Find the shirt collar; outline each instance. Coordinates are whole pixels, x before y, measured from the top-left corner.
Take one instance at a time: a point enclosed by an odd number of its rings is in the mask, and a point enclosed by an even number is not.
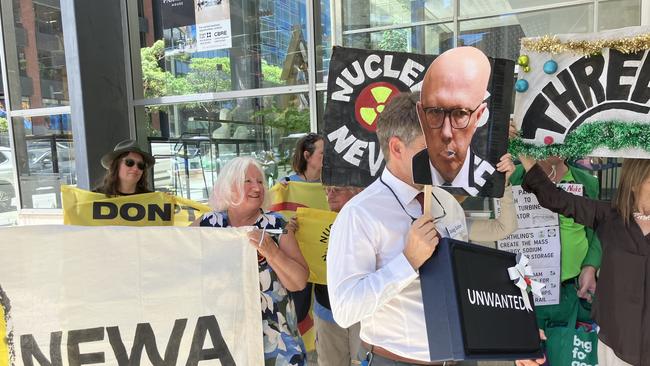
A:
[[[395,176],[390,172],[388,168],[385,168],[382,173],[381,178],[385,184],[389,186],[393,191],[399,200],[401,202],[405,205],[409,204],[416,196],[416,195],[421,192],[410,185],[404,182]]]
[[[471,153],[468,149],[463,165],[461,169],[450,185],[454,187],[467,187],[469,184],[469,179],[470,157]],[[429,163],[431,170],[432,181],[434,186],[441,186],[446,183],[443,177],[439,173],[433,166],[430,161]]]

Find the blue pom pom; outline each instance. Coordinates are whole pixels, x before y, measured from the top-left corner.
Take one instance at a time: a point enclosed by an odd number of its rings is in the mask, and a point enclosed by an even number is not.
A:
[[[518,92],[522,93],[528,90],[529,84],[525,79],[519,79],[515,84],[515,90]]]
[[[553,60],[550,60],[544,63],[543,69],[546,74],[553,74],[557,71],[558,67],[558,63]]]

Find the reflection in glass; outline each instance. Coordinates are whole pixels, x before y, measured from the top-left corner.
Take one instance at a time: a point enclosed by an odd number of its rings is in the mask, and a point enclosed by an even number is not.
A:
[[[453,47],[453,27],[451,23],[445,23],[445,24],[394,29],[365,33],[350,34],[343,37],[343,42],[344,46],[348,47],[389,51],[410,52],[424,54],[439,54]]]
[[[203,103],[196,103],[157,107],[149,107],[150,135],[151,150],[157,161],[154,167],[154,189],[161,191],[166,191],[198,201],[206,201],[219,173],[224,164],[236,156],[252,156],[258,159],[264,167],[267,177],[271,182],[286,175],[291,169],[291,156],[296,140],[305,133],[309,132],[309,108],[308,99],[306,94],[297,94],[236,99]]]
[[[4,105],[4,100],[0,98],[0,226],[11,225],[15,224],[16,220],[16,215],[17,203],[15,191],[16,184],[14,179],[13,170],[14,163],[13,160],[13,153],[10,147],[9,136],[9,126]]]
[[[451,20],[453,13],[453,1],[449,0],[342,0],[342,9],[343,31],[355,30],[374,27],[406,24],[407,25],[415,22],[426,21],[444,21]]]
[[[515,10],[538,6],[552,6],[559,3],[566,2],[566,0],[460,0],[460,17],[481,16],[494,13],[507,14]]]
[[[61,208],[60,185],[76,184],[75,159],[70,114],[24,118],[13,117],[13,125],[18,166],[18,173],[22,204],[22,208]]]
[[[465,21],[460,22],[460,34],[458,38],[458,45],[473,46],[483,50],[489,57],[502,58],[516,60],[520,51],[520,38],[551,34],[578,33],[591,32],[593,28],[593,5],[581,5],[565,8],[528,13]]]
[[[315,20],[314,21],[315,33],[314,31],[316,50],[316,71],[317,75],[316,80],[317,83],[324,82],[327,80],[330,59],[333,45],[332,34],[332,20],[330,8],[331,2],[337,0],[321,0],[315,3],[314,16]]]
[[[264,0],[253,2],[245,0],[222,0],[220,1],[184,2],[182,6],[172,6],[163,1],[161,9],[162,38],[149,47],[141,48],[142,69],[145,97],[153,97],[249,89],[302,84],[307,83],[307,13],[305,0],[270,1]],[[221,30],[211,32],[208,38],[220,38],[208,43],[204,29],[211,24]]]
[[[641,24],[641,0],[600,0],[598,3],[598,31],[621,28],[631,26],[637,26]],[[616,16],[611,15],[616,14]]]
[[[8,41],[7,47],[14,47],[17,55],[18,76],[19,80],[14,81],[17,88],[11,92],[21,95],[21,103],[12,107],[16,109],[25,109],[64,105],[68,105],[68,91],[63,40],[63,35],[59,0],[40,1],[28,0],[12,0],[15,35],[15,45]]]

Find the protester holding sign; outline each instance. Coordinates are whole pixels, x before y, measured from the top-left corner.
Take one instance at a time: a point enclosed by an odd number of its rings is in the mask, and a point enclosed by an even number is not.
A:
[[[572,319],[582,322],[591,322],[588,310],[576,311],[584,308],[578,298],[586,299],[591,302],[596,288],[596,271],[600,266],[602,254],[600,242],[592,229],[576,222],[572,219],[559,214],[560,247],[560,287],[559,304],[536,306],[538,325],[541,329],[560,327],[575,329],[576,325]],[[537,162],[543,171],[554,184],[570,184],[581,187],[584,195],[592,199],[598,199],[599,191],[598,180],[583,169],[567,164],[561,157],[550,157]],[[519,185],[523,184],[525,169],[519,165],[511,178],[512,185]],[[554,342],[553,337],[558,332],[554,330],[546,333],[550,343]],[[554,352],[549,348],[549,353]]]
[[[323,165],[324,139],[321,135],[314,133],[309,133],[297,141],[293,156],[292,167],[295,173],[282,179],[285,181],[317,182],[321,182],[321,172]]]
[[[389,102],[377,121],[377,136],[387,164],[380,178],[351,200],[343,207],[332,228],[328,252],[327,268],[330,303],[336,322],[342,327],[349,327],[360,321],[360,334],[365,350],[372,352],[373,364],[380,365],[395,361],[407,363],[430,362],[423,310],[422,297],[417,269],[435,251],[438,241],[438,232],[463,240],[467,239],[464,212],[452,195],[437,187],[433,187],[434,200],[432,212],[438,220],[434,222],[433,216],[422,216],[423,210],[419,200],[422,187],[412,183],[411,158],[426,146],[414,107],[415,99],[412,94],[400,93]],[[361,354],[362,360],[370,357]]]
[[[215,211],[203,215],[198,221],[199,226],[222,227],[231,227],[252,226],[258,229],[249,233],[250,244],[257,248],[261,295],[265,361],[265,365],[304,365],[306,360],[306,349],[298,331],[296,312],[293,301],[288,291],[298,291],[304,288],[309,274],[307,265],[297,245],[294,234],[295,228],[290,226],[277,239],[264,231],[285,228],[285,220],[276,212],[263,212],[266,195],[266,189],[263,168],[254,159],[246,157],[237,157],[226,164],[215,184],[210,202]]]
[[[650,280],[647,263],[650,252],[650,160],[628,159],[624,161],[616,198],[612,203],[601,202],[569,193],[557,188],[542,167],[529,157],[520,156],[520,160],[527,172],[523,180],[523,188],[535,194],[543,207],[573,219],[578,223],[595,230],[603,246],[603,254],[597,293],[592,312],[594,318],[600,327],[598,347],[598,357],[600,366],[621,365],[650,365],[650,329],[648,322],[650,318],[650,292],[646,288]]]
[[[343,328],[336,324],[331,309],[327,285],[318,284],[314,284],[314,316],[316,331],[316,348],[318,355],[318,366],[334,366],[351,365],[353,360],[355,360],[360,347],[359,328],[359,322],[347,328]],[[362,189],[358,187],[341,187],[327,186],[325,189],[330,210],[335,212],[339,212],[347,202],[360,192]]]
[[[294,151],[292,165],[294,173],[283,178],[279,182],[284,185],[291,181],[296,182],[317,183],[321,183],[321,173],[323,165],[324,143],[324,137],[315,133],[309,133],[297,141]],[[313,285],[310,283],[301,291],[292,293],[298,316],[298,321],[300,329],[309,352],[310,361],[313,356],[313,337],[310,336],[309,332],[312,328],[313,321],[310,315]],[[291,221],[296,225],[296,218],[292,216]]]
[[[115,147],[113,151],[106,154],[102,157],[101,162],[102,166],[107,170],[101,185],[93,191],[106,194],[108,196],[121,196],[153,192],[148,186],[147,172],[155,163],[155,158],[147,152],[139,148],[136,141],[132,140],[125,140],[118,143]]]

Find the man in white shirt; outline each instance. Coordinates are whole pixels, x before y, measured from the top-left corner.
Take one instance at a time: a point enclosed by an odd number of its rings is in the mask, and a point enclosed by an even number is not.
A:
[[[377,136],[386,160],[386,168],[378,179],[347,203],[338,216],[331,230],[327,260],[328,286],[331,306],[336,322],[342,327],[347,327],[357,322],[361,323],[360,336],[366,349],[372,352],[372,365],[407,365],[432,364],[430,358],[418,269],[434,252],[438,243],[438,235],[468,241],[464,212],[452,195],[437,187],[433,187],[431,216],[423,216],[419,196],[423,187],[412,183],[412,157],[426,146],[415,110],[418,95],[400,94],[391,100],[379,117],[377,124]],[[532,361],[523,361],[520,365],[538,365]]]
[[[461,240],[468,240],[463,210],[452,195],[437,187],[433,187],[432,215],[439,218],[435,223],[432,216],[422,216],[422,209],[417,197],[423,187],[412,184],[411,162],[413,155],[426,146],[415,112],[416,95],[400,94],[391,100],[377,121],[377,135],[387,163],[381,177],[347,203],[338,216],[332,228],[327,260],[330,301],[336,323],[345,328],[361,320],[361,340],[372,346],[377,356],[414,363],[430,361],[429,355],[418,269],[433,252],[438,244],[438,234]]]

